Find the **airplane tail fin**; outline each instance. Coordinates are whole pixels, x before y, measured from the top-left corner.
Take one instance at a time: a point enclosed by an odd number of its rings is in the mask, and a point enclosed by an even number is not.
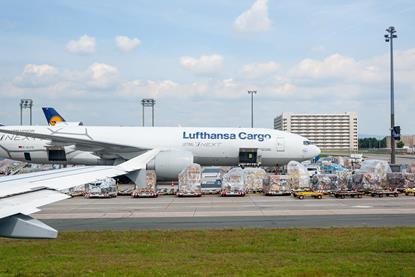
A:
[[[65,122],[64,118],[53,108],[51,107],[42,107],[44,114],[48,123],[48,125],[54,126],[56,123],[57,122]]]

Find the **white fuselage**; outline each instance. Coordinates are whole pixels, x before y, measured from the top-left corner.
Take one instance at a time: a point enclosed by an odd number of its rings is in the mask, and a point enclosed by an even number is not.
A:
[[[240,152],[249,149],[256,151],[261,164],[267,166],[281,165],[293,160],[301,161],[310,159],[320,154],[319,148],[314,145],[306,143],[307,139],[298,135],[277,130],[254,128],[250,129],[240,128],[210,128],[200,127],[196,128],[184,127],[136,127],[58,126],[6,126],[0,128],[0,156],[17,160],[38,163],[99,164],[113,164],[115,160],[122,158],[126,160],[133,157],[136,153],[120,153],[116,155],[101,154],[95,149],[80,149],[75,144],[61,143],[9,134],[1,133],[1,129],[18,130],[35,133],[76,138],[104,143],[122,145],[144,149],[151,149],[156,148],[170,150],[177,150],[191,152],[194,158],[194,162],[203,165],[233,166],[240,164]],[[63,149],[65,153],[65,160],[50,159],[49,150]]]

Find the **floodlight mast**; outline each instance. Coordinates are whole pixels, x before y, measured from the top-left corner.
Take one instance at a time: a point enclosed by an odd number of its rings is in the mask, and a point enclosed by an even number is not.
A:
[[[390,45],[390,114],[390,121],[391,126],[390,130],[391,144],[391,159],[390,163],[395,165],[396,161],[396,150],[394,134],[393,129],[395,125],[395,121],[394,100],[394,78],[393,55],[393,39],[398,37],[395,33],[396,33],[396,29],[392,26],[390,26],[390,27],[386,29],[387,34],[384,35],[385,41],[389,43]]]
[[[248,91],[248,94],[251,94],[251,128],[253,128],[253,120],[254,122],[253,113],[253,97],[255,93],[256,95],[257,91],[255,90],[252,90]]]

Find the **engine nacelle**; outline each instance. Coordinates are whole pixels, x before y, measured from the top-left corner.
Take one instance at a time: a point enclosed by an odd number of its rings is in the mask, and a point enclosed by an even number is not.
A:
[[[175,180],[178,178],[178,174],[184,169],[193,163],[193,155],[191,152],[187,151],[173,150],[165,151],[161,152],[147,165],[147,169],[151,170],[155,170],[158,179],[165,180]]]

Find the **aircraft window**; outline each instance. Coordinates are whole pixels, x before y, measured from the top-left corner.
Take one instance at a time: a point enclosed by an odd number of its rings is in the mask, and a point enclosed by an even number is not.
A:
[[[310,141],[303,141],[303,144],[306,145],[312,145],[312,142]]]

